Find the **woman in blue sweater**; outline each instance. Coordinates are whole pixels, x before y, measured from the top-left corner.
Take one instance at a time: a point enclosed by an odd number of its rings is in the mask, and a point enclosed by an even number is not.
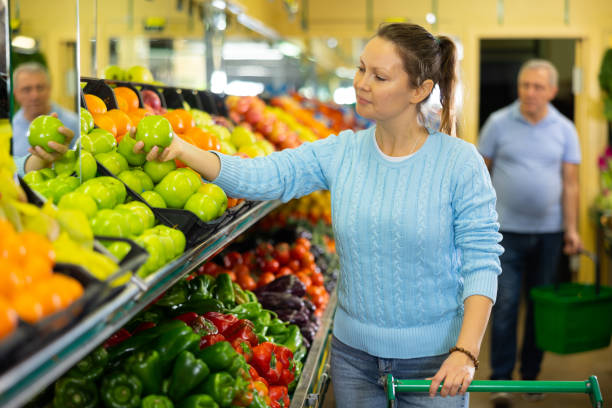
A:
[[[202,151],[176,138],[160,155],[157,146],[148,155],[148,159],[168,160],[178,158],[224,189],[228,195],[256,200],[280,199],[285,201],[323,189],[331,190],[333,229],[342,265],[338,288],[338,306],[334,322],[332,349],[332,381],[338,407],[383,407],[386,403],[382,380],[388,372],[401,379],[433,379],[429,394],[399,394],[400,406],[463,407],[468,405],[467,387],[473,379],[481,343],[496,294],[501,249],[495,206],[495,194],[484,162],[472,145],[451,136],[453,89],[455,85],[456,49],[448,37],[435,37],[420,26],[409,24],[389,24],[381,27],[364,49],[354,83],[359,114],[376,122],[376,126],[359,132],[348,131],[261,158],[247,159]],[[440,86],[443,107],[440,131],[425,128],[418,120],[420,106],[430,95],[435,83]],[[435,392],[443,380],[444,385],[439,395]]]

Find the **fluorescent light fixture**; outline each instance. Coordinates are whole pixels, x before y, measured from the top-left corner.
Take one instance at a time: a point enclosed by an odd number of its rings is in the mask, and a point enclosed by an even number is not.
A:
[[[431,24],[435,24],[437,20],[437,18],[435,14],[431,13],[427,13],[425,18],[427,22],[427,23]]]
[[[212,7],[222,10],[225,10],[227,5],[226,5],[225,1],[221,0],[213,0],[211,3]]]
[[[224,31],[227,27],[227,22],[225,13],[221,12],[215,14],[213,17],[213,20],[215,28],[220,31]]]
[[[333,97],[334,102],[341,105],[345,105],[354,104],[356,101],[356,97],[355,92],[353,86],[349,87],[341,87],[337,88],[334,92]]]
[[[336,48],[338,45],[338,43],[337,39],[333,38],[329,38],[327,41],[327,46],[330,48]]]
[[[284,55],[290,57],[298,57],[301,53],[301,48],[296,45],[289,42],[284,41],[280,43],[279,44],[277,48]]]
[[[35,39],[34,38],[21,35],[19,35],[13,38],[11,43],[13,47],[18,48],[24,50],[33,50],[35,49],[37,44]]]
[[[222,55],[224,60],[264,60],[277,61],[283,59],[283,54],[277,49],[270,48],[267,43],[246,42],[242,43],[224,43]]]
[[[210,90],[214,93],[222,93],[226,87],[227,83],[227,74],[223,71],[214,71],[211,76],[211,85]]]
[[[341,77],[339,78],[353,79],[356,73],[357,69],[355,68],[338,67],[335,71],[336,76]]]
[[[264,84],[259,82],[245,81],[240,81],[236,80],[230,82],[225,88],[225,94],[229,95],[244,96],[254,96],[260,94],[264,91]]]

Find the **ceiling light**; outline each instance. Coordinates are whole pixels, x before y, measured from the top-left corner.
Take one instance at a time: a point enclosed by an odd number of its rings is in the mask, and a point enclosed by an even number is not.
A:
[[[427,23],[431,24],[435,24],[437,20],[437,18],[435,14],[431,13],[427,13],[425,18],[426,18]]]
[[[27,50],[34,51],[37,47],[37,43],[35,39],[34,38],[21,35],[19,35],[13,38],[11,43],[13,47],[18,48],[21,50]]]

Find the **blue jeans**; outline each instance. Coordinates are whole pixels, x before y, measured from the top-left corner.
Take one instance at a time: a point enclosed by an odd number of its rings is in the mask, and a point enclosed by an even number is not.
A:
[[[387,407],[387,399],[384,389],[384,381],[390,372],[397,379],[424,379],[435,375],[448,355],[410,359],[389,359],[379,358],[353,348],[341,342],[334,336],[332,340],[331,359],[331,376],[337,408],[368,408]],[[398,408],[415,407],[452,408],[464,408],[469,406],[469,393],[452,397],[442,397],[438,394],[433,399],[426,393],[403,392],[396,394]]]
[[[503,232],[502,245],[506,251],[500,256],[502,272],[498,280],[497,300],[492,310],[491,352],[492,380],[510,380],[515,365],[517,350],[517,328],[518,312],[521,294],[525,294],[527,307],[521,355],[520,375],[523,380],[535,380],[539,373],[544,352],[535,345],[533,303],[529,294],[532,287],[553,284],[556,280],[564,233],[523,234]]]

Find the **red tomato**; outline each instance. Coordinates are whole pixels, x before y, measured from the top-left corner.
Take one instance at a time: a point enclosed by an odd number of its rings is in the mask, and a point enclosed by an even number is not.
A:
[[[262,242],[257,246],[256,251],[257,256],[261,257],[265,257],[265,256],[270,254],[273,252],[274,248],[272,244],[268,242]]]
[[[299,237],[294,244],[303,246],[309,250],[311,247],[311,241],[304,237]]]
[[[265,285],[275,280],[276,278],[274,274],[267,272],[263,272],[265,273],[261,274],[257,283],[258,287],[264,286]]]
[[[238,278],[240,279],[241,276],[250,276],[250,270],[246,265],[242,264],[236,264],[232,269]]]
[[[293,259],[288,262],[287,267],[295,272],[297,272],[300,268],[301,270],[301,265],[298,259]]]
[[[281,267],[275,276],[279,277],[287,275],[294,274],[294,272],[292,269],[285,267]]]
[[[314,272],[316,273],[312,273],[310,277],[312,281],[312,284],[316,286],[320,286],[323,285],[324,281],[324,277],[322,273],[318,272]]]
[[[302,265],[309,265],[315,263],[315,258],[313,254],[309,251],[307,251],[300,259]]]
[[[305,254],[308,250],[303,246],[299,245],[295,245],[290,251],[291,258],[295,260],[300,260]]]
[[[263,268],[264,271],[267,272],[275,273],[279,270],[280,266],[280,265],[279,261],[273,258],[270,258],[265,261]]]
[[[281,265],[286,265],[290,260],[291,259],[290,254],[290,248],[288,244],[286,243],[280,243],[276,245],[276,246],[273,254],[280,264]]]
[[[242,289],[248,290],[252,290],[256,289],[257,285],[257,284],[251,275],[247,274],[245,275],[238,275],[238,276],[237,280]]]
[[[307,273],[303,272],[303,270],[300,270],[296,275],[301,282],[305,284],[306,289],[310,287],[312,285],[312,281],[310,277]]]
[[[224,267],[228,269],[232,269],[235,265],[242,264],[243,260],[242,256],[239,252],[235,251],[230,251],[232,252],[228,252],[223,258],[223,261]]]
[[[212,262],[208,262],[203,265],[202,265],[198,271],[198,274],[206,274],[214,276],[216,276],[220,273],[219,271],[219,267],[216,263]]]

